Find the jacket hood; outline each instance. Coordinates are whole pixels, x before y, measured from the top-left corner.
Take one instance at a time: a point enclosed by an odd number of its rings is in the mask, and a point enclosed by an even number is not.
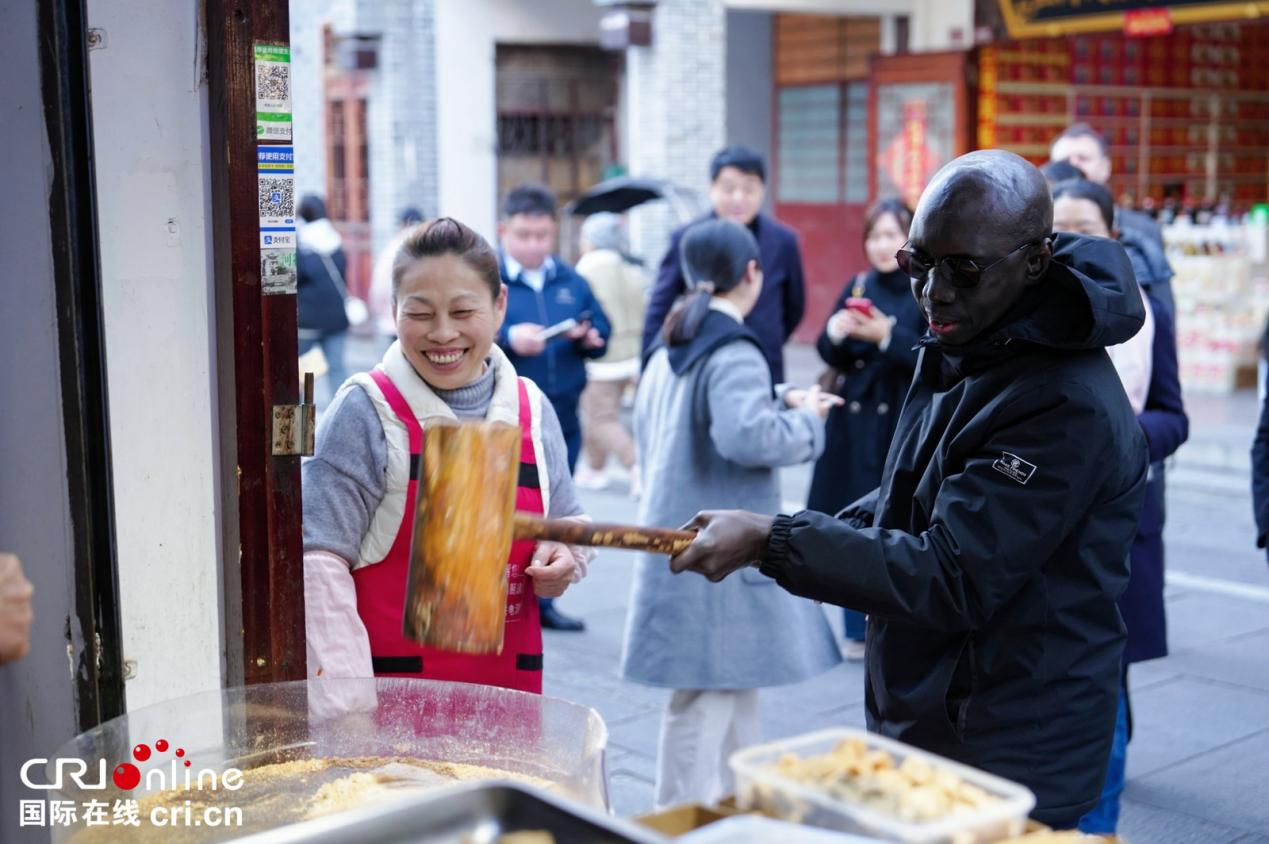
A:
[[[1045,276],[1001,321],[999,329],[986,331],[981,338],[961,347],[944,346],[927,334],[921,344],[937,346],[946,358],[964,359],[990,349],[999,349],[1012,341],[1021,341],[1050,348],[1075,351],[1102,348],[1123,343],[1135,335],[1144,323],[1145,313],[1132,265],[1123,247],[1115,240],[1059,232],[1052,236],[1053,257]]]
[[[761,343],[749,327],[721,312],[711,309],[703,319],[695,337],[687,343],[670,346],[659,335],[644,355],[643,363],[645,367],[657,349],[666,347],[669,365],[676,375],[682,376],[698,362],[707,357],[719,348],[737,340],[752,342],[762,351]]]
[[[297,221],[297,236],[299,247],[316,253],[330,255],[337,251],[342,245],[342,237],[327,217],[310,222]]]
[[[1163,251],[1156,242],[1135,230],[1126,229],[1121,232],[1119,240],[1125,248],[1132,263],[1136,278],[1140,285],[1148,289],[1157,284],[1166,283],[1174,274]]]

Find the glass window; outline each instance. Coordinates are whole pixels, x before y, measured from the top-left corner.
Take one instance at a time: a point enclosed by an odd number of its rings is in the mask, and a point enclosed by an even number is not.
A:
[[[842,88],[839,84],[780,88],[778,100],[778,188],[780,202],[795,202],[833,204],[839,201]]]
[[[869,198],[868,139],[868,82],[853,82],[846,85],[846,99],[844,141],[844,203],[866,204]]]

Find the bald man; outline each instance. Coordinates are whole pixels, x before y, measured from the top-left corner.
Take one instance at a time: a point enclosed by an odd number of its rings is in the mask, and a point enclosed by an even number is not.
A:
[[[1147,444],[1104,347],[1124,342],[1141,328],[1145,313],[1127,257],[1115,241],[1051,233],[1052,207],[1044,178],[1035,167],[1009,152],[980,151],[957,158],[938,172],[919,201],[907,244],[897,256],[929,325],[879,489],[833,517],[808,511],[774,517],[736,511],[701,513],[692,524],[700,535],[671,565],[676,571],[693,570],[715,581],[751,564],[791,593],[869,613],[866,698],[869,729],[1023,783],[1038,796],[1034,818],[1060,828],[1074,826],[1099,797],[1115,724],[1124,630],[1115,601],[1127,582],[1127,558],[1141,509],[1147,473]]]

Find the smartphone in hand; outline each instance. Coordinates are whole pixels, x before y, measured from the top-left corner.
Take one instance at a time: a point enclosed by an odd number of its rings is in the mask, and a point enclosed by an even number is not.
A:
[[[569,318],[543,329],[538,333],[539,340],[546,341],[570,331],[578,325],[577,319]]]
[[[846,309],[857,312],[864,316],[871,317],[874,312],[874,307],[872,302],[869,298],[855,297],[851,297],[846,300],[845,305]]]

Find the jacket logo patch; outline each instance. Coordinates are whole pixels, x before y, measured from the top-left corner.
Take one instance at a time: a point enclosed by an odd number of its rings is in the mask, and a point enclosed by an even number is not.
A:
[[[1037,467],[1015,455],[1007,452],[1002,452],[1002,456],[992,464],[993,469],[1002,473],[1021,484],[1026,485],[1034,474]]]
[[[556,303],[560,305],[572,305],[576,303],[573,295],[570,289],[566,287],[559,289],[556,295]]]

